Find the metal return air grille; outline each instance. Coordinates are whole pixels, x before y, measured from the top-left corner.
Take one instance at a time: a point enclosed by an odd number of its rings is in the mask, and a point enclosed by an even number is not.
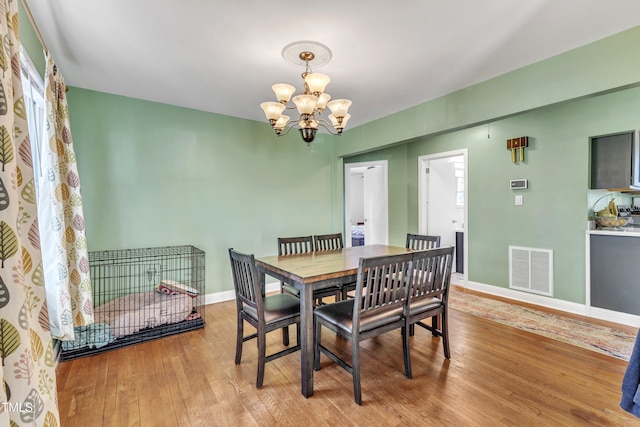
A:
[[[509,246],[509,287],[515,289],[548,296],[553,296],[553,251],[548,249],[540,249],[523,247]]]

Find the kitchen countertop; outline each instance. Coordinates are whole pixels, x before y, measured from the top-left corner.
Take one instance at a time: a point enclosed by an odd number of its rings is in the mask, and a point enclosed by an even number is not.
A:
[[[640,228],[623,228],[620,230],[614,230],[600,229],[586,230],[586,234],[599,235],[610,235],[615,236],[636,237],[640,237]]]

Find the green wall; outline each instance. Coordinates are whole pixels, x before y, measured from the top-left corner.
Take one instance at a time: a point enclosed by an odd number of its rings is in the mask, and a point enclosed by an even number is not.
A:
[[[72,87],[67,94],[75,149],[81,180],[89,250],[104,250],[190,244],[206,251],[206,281],[208,293],[232,290],[227,248],[231,247],[260,256],[277,253],[277,236],[301,235],[341,231],[343,222],[336,215],[339,188],[332,145],[326,136],[318,135],[311,147],[307,147],[295,132],[280,138],[275,137],[268,124],[118,96]],[[20,40],[39,71],[44,77],[45,63],[42,46],[23,8],[19,2]]]
[[[442,97],[396,113],[359,127],[345,131],[342,142],[336,145],[336,154],[341,157],[358,154],[392,144],[469,127],[539,108],[617,89],[640,84],[640,55],[636,52],[640,42],[640,26],[631,29],[598,41],[513,71]]]
[[[207,293],[232,289],[227,249],[231,247],[260,256],[276,254],[276,237],[333,232],[332,212],[334,166],[332,162],[332,146],[320,139],[307,148],[296,133],[277,139],[266,124],[71,87],[68,93],[72,131],[81,180],[89,250],[101,250],[191,244],[206,251]]]
[[[638,128],[635,116],[639,108],[640,56],[636,54],[640,33],[639,27],[344,132],[341,138],[320,136],[309,150],[295,133],[277,140],[267,124],[74,88],[68,92],[72,128],[81,176],[90,250],[193,244],[207,252],[207,293],[232,289],[226,249],[232,247],[259,255],[274,254],[276,236],[338,231],[343,228],[343,162],[389,159],[389,243],[401,245],[407,232],[417,231],[417,156],[467,147],[469,154],[468,280],[503,287],[508,286],[508,244],[554,249],[556,298],[584,303],[585,260],[584,231],[588,213],[588,136]],[[525,162],[512,164],[506,146],[506,139],[523,135],[531,137]],[[523,192],[524,206],[515,208],[508,180],[527,177],[531,187]],[[39,45],[28,27],[21,39],[37,62]],[[489,122],[491,138],[486,138]]]
[[[381,119],[346,132],[344,141],[335,146],[339,164],[390,158],[397,164],[398,147],[406,146],[406,171],[390,168],[389,174],[402,173],[389,181],[389,194],[401,194],[408,199],[406,208],[390,205],[390,242],[400,242],[406,232],[418,230],[418,181],[417,160],[418,156],[468,148],[468,247],[468,281],[508,288],[508,245],[553,249],[555,298],[585,304],[585,231],[590,207],[596,195],[588,191],[589,161],[588,137],[639,128],[640,97],[637,47],[640,43],[640,26],[616,35]],[[525,161],[512,164],[506,145],[507,138],[530,136],[530,147],[526,149]],[[514,206],[515,192],[509,189],[509,179],[528,178],[529,188],[523,191],[524,206]]]
[[[640,87],[612,93],[548,107],[490,123],[437,136],[420,138],[402,145],[344,158],[345,163],[373,160],[390,159],[389,195],[402,194],[407,200],[407,207],[396,206],[390,201],[390,240],[398,244],[406,232],[418,230],[418,177],[417,160],[419,156],[464,148],[468,149],[468,249],[468,281],[508,288],[508,245],[553,249],[555,298],[580,303],[585,303],[585,233],[589,204],[589,137],[639,128],[638,113],[640,109]],[[512,163],[510,153],[506,148],[506,140],[518,136],[529,136],[529,146],[525,152],[525,161]],[[509,189],[509,179],[528,178],[529,188],[517,192]],[[523,194],[524,206],[514,206],[514,194]],[[397,159],[402,147],[406,147],[406,159]],[[392,165],[406,165],[406,171]]]

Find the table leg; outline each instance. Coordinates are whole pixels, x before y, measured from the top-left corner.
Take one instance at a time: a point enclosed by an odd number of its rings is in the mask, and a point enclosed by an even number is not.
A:
[[[301,335],[301,380],[302,393],[306,398],[313,396],[313,364],[314,360],[313,341],[314,340],[313,327],[314,322],[313,315],[313,291],[310,286],[302,286],[300,292],[300,300],[301,308],[300,321]]]

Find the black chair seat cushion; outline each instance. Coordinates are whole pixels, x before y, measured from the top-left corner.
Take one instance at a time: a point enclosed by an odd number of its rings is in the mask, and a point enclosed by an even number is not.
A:
[[[409,312],[411,316],[414,316],[425,312],[434,310],[439,308],[443,306],[442,302],[439,298],[433,297],[431,298],[427,298],[412,300],[409,307]]]
[[[314,311],[314,315],[332,324],[336,325],[338,329],[348,334],[352,333],[353,321],[354,300],[346,300],[340,302],[319,307]],[[398,306],[387,311],[379,313],[375,315],[361,317],[360,322],[360,332],[363,333],[400,320],[402,316],[402,306]]]
[[[281,294],[283,293],[267,296],[264,301],[264,314],[266,323],[270,323],[292,317],[298,316],[300,311],[300,301],[298,298],[288,294]],[[245,313],[257,321],[257,312],[255,308],[245,305],[244,310]]]

